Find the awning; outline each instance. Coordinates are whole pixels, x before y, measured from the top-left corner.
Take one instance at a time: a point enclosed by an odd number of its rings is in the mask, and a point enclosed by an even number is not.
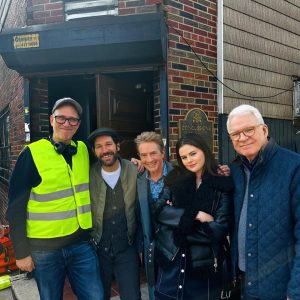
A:
[[[166,62],[167,36],[167,29],[162,13],[152,13],[150,14],[144,14],[124,16],[104,16],[79,20],[73,20],[61,23],[29,26],[28,27],[12,29],[3,31],[0,35],[0,53],[6,64],[10,68],[22,73],[29,73],[101,67],[120,66],[146,64],[158,64]]]

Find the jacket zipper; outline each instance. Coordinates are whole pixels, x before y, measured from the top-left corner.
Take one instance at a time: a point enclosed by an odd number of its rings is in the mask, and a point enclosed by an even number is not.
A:
[[[179,250],[179,249],[178,247],[175,253],[171,259],[172,262],[175,258]]]

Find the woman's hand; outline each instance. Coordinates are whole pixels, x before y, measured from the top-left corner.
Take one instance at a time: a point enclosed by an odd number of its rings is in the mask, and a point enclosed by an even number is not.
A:
[[[214,221],[214,220],[213,216],[209,214],[202,211],[199,211],[197,215],[196,216],[195,220],[197,220],[203,223],[205,222],[209,222]]]
[[[169,200],[167,200],[166,203],[167,205],[172,206],[173,206],[173,203]]]

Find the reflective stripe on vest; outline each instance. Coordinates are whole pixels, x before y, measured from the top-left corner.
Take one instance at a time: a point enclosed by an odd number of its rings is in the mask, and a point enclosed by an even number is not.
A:
[[[69,218],[76,217],[77,213],[76,210],[72,210],[68,211],[61,212],[47,213],[29,213],[28,211],[27,215],[28,219],[33,220],[41,220],[39,221],[48,220],[63,220]],[[91,205],[83,205],[85,206],[78,207],[78,213],[81,214],[86,213],[91,211]]]
[[[72,156],[72,170],[66,162],[63,156],[55,151],[52,144],[47,140],[43,139],[28,145],[31,152],[35,165],[42,180],[40,184],[36,187],[32,188],[29,201],[27,207],[27,236],[31,238],[51,238],[65,236],[74,233],[79,227],[87,229],[92,227],[89,187],[89,158],[86,146],[82,142],[78,142],[77,153]]]
[[[68,197],[73,195],[73,188],[71,188],[64,190],[50,193],[46,194],[38,194],[32,191],[31,191],[30,195],[30,199],[37,201],[44,202],[45,202],[62,198]],[[77,193],[90,190],[89,189],[89,185],[87,184],[80,184],[75,186],[75,189]]]

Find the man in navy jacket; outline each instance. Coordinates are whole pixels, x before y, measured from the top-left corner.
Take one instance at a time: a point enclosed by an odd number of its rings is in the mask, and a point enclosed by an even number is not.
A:
[[[141,162],[145,169],[144,173],[140,174],[137,179],[138,198],[140,210],[140,221],[142,226],[143,244],[143,248],[145,267],[149,291],[149,299],[154,300],[155,271],[153,257],[151,253],[151,246],[154,236],[155,225],[153,224],[152,209],[153,204],[158,198],[164,187],[164,178],[172,168],[172,166],[169,162],[165,161],[165,150],[161,135],[154,132],[144,132],[136,137],[135,141]]]
[[[242,280],[242,293],[243,299],[250,300],[258,299],[265,300],[300,300],[300,155],[283,148],[276,144],[272,138],[268,139],[268,128],[258,110],[250,105],[241,105],[232,110],[228,117],[227,129],[235,150],[239,155],[231,166],[231,171],[235,185],[234,203],[235,207],[235,224],[232,241],[233,264],[236,275],[240,273]]]

